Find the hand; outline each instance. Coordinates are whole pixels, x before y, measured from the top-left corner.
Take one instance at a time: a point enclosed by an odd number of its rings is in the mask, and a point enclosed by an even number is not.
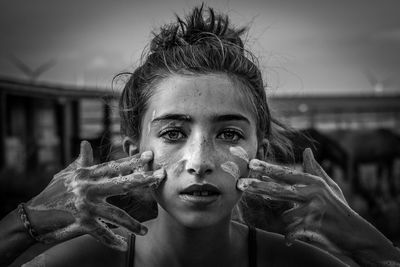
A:
[[[105,199],[110,196],[126,194],[130,191],[148,186],[158,186],[165,176],[164,168],[153,172],[148,170],[147,164],[154,158],[151,151],[141,154],[93,166],[93,154],[91,146],[87,141],[82,141],[80,151],[80,156],[65,169],[55,175],[47,187],[37,196],[27,203],[26,208],[32,224],[39,234],[39,239],[47,243],[64,241],[82,234],[89,234],[102,243],[110,247],[123,251],[127,249],[127,242],[120,236],[111,231],[105,222],[121,226],[134,233],[143,235],[147,232],[146,228],[122,210],[108,203]]]
[[[382,244],[387,248],[388,240],[375,228],[350,208],[339,187],[325,172],[315,160],[310,149],[306,149],[303,155],[304,161],[303,166],[305,172],[296,171],[287,167],[279,166],[255,159],[250,161],[249,168],[258,178],[242,178],[238,180],[237,187],[241,190],[261,195],[265,198],[293,202],[293,207],[283,213],[283,220],[287,226],[286,240],[289,245],[296,239],[300,239],[318,246],[336,255],[347,255],[359,262],[367,260],[371,262],[382,262],[379,256],[369,260],[365,257],[365,253],[378,248]]]

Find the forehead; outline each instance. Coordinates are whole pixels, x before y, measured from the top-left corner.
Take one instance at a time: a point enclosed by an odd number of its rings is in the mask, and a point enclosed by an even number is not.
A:
[[[238,82],[234,82],[225,74],[208,74],[206,75],[173,75],[163,80],[155,86],[154,95],[150,98],[149,107],[149,111],[158,115],[162,113],[181,113],[188,114],[192,116],[204,116],[208,114],[219,114],[240,113],[248,117],[249,120],[255,120],[254,116],[249,98],[244,96],[244,90],[239,87],[241,86]]]

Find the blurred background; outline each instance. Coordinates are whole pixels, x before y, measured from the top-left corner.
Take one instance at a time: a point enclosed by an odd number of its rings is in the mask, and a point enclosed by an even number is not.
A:
[[[277,156],[277,161],[298,166],[301,161],[301,149],[312,146],[316,158],[342,188],[350,205],[394,241],[400,240],[400,18],[400,2],[393,0],[350,0],[346,1],[324,0],[223,0],[206,2],[206,4],[230,15],[233,24],[250,26],[245,45],[260,59],[270,105],[279,117],[309,138],[294,134],[290,136],[295,146],[295,160]],[[96,162],[100,162],[125,156],[121,152],[117,100],[124,79],[117,79],[112,87],[112,79],[118,72],[131,71],[138,65],[142,51],[152,36],[151,31],[174,18],[174,14],[183,15],[201,1],[167,0],[127,1],[87,0],[83,1],[35,0],[2,0],[0,6],[0,215],[4,216],[20,202],[29,200],[46,186],[54,174],[70,163],[78,155],[80,139],[89,140],[95,149]]]

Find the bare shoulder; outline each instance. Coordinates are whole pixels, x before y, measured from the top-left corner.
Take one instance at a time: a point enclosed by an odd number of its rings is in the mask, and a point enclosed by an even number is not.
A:
[[[37,258],[32,261],[34,262],[39,260],[46,266],[55,266],[59,267],[66,266],[123,266],[126,253],[114,250],[102,244],[89,235],[84,235],[72,239],[54,246],[41,254]],[[121,235],[126,235],[126,232],[118,229],[114,231]]]
[[[301,241],[295,241],[292,245],[287,246],[283,235],[278,234],[265,231],[260,229],[256,229],[257,233],[257,246],[258,250],[257,257],[260,266],[265,266],[266,264],[270,264],[280,266],[347,266],[338,259],[327,252],[316,247]]]

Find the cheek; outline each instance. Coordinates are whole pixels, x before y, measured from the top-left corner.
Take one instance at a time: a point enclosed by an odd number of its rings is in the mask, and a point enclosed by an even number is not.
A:
[[[220,166],[223,171],[227,173],[231,176],[236,180],[240,177],[242,172],[241,173],[241,168],[235,162],[231,161],[227,161],[223,163]]]
[[[174,177],[179,177],[184,170],[184,164],[181,153],[167,148],[162,145],[157,145],[153,144],[149,149],[153,151],[154,155],[154,158],[152,166],[153,170],[158,169],[162,167],[166,170],[167,174],[167,179],[157,189],[157,190],[153,192],[153,196],[158,203],[164,207],[165,203],[165,199],[169,198],[173,195],[175,191],[176,183]]]
[[[153,151],[154,155],[153,165],[153,169],[157,169],[161,167],[163,167],[166,169],[168,178],[169,177],[176,177],[180,175],[184,170],[184,161],[182,158],[182,153],[179,152],[161,145],[155,145],[150,148]]]
[[[154,156],[153,159],[152,164],[152,168],[153,170],[158,169],[162,167],[166,168],[174,160],[176,153],[174,153],[153,136],[149,134],[144,134],[144,132],[141,136],[140,149],[141,152],[148,151],[152,151]]]
[[[248,165],[251,156],[256,153],[251,153],[250,157],[248,152],[247,151],[247,150],[240,146],[233,146],[229,148],[229,156],[226,161],[223,162],[220,166],[223,171],[229,174],[232,178],[236,180],[241,177],[247,177],[249,172]]]
[[[232,146],[234,147],[230,147],[229,150],[231,154],[241,159],[247,163],[249,162],[249,155],[248,153],[243,147],[239,146]]]
[[[229,175],[235,181],[241,177],[247,177],[249,172],[248,165],[250,158],[253,158],[256,153],[252,147],[231,146],[228,150],[218,151],[215,156],[214,162],[218,168]],[[162,145],[157,142],[152,142],[152,144],[147,146],[145,150],[152,150],[154,154],[153,169],[157,169],[163,167],[166,169],[168,177],[178,177],[185,171],[185,163],[184,156],[181,152]]]

